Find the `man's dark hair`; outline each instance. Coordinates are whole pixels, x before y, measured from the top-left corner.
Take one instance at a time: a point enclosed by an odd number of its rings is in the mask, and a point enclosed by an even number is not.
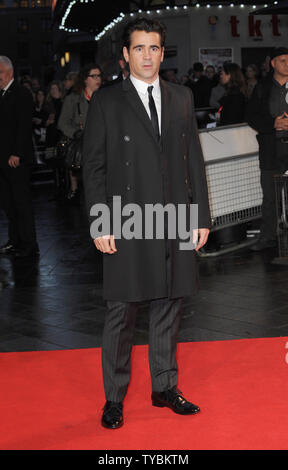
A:
[[[141,17],[133,21],[128,23],[125,28],[123,35],[123,47],[125,47],[129,50],[132,32],[137,31],[144,31],[148,33],[151,32],[155,32],[159,34],[161,39],[161,47],[164,47],[165,42],[166,30],[165,26],[158,21]]]

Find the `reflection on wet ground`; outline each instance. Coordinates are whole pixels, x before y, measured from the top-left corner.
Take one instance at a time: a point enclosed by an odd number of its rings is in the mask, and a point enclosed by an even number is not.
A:
[[[17,260],[10,256],[1,256],[0,261],[0,352],[100,347],[105,314],[105,303],[102,299],[102,258],[91,242],[83,203],[73,206],[61,201],[49,200],[51,189],[47,184],[33,187],[38,237],[41,255],[35,260]],[[224,256],[200,259],[200,291],[194,298],[186,299],[178,341],[206,341],[262,337],[288,336],[288,307],[287,300],[288,268],[270,263],[276,252],[252,253],[247,249]],[[148,318],[147,305],[143,303],[138,314],[135,336],[135,344],[146,344],[148,339]],[[5,216],[0,212],[0,245],[7,241],[7,228]]]

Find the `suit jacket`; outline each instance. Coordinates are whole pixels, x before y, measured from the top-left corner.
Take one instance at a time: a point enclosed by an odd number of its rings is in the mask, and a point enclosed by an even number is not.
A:
[[[269,101],[272,84],[272,76],[269,76],[257,84],[254,89],[251,97],[247,104],[246,113],[246,120],[249,125],[258,132],[257,138],[259,145],[259,161],[261,169],[272,170],[278,168],[278,163],[276,155],[276,142],[274,124],[274,118],[270,115]]]
[[[180,204],[198,203],[199,227],[210,227],[210,218],[205,170],[193,107],[193,95],[187,87],[177,85],[160,80],[161,92],[161,144],[157,141],[150,119],[138,94],[129,77],[121,83],[101,90],[93,95],[89,108],[84,135],[83,158],[83,178],[88,214],[95,203],[105,203],[109,205],[114,195],[121,195],[122,204],[135,203],[144,208],[145,204],[167,203]],[[116,239],[117,252],[112,255],[104,254],[103,263],[103,294],[105,299],[123,301],[141,301],[165,297],[176,298],[190,295],[197,290],[198,282],[195,252],[179,250],[179,240],[170,240],[171,281],[167,290],[165,240],[157,239]]]
[[[20,163],[23,164],[31,163],[33,156],[32,133],[33,101],[31,94],[28,89],[18,84],[14,81],[0,100],[0,140],[1,144],[0,151],[0,167],[7,167],[9,158],[12,155],[20,157]]]
[[[205,75],[202,75],[199,79],[198,81],[194,82],[189,80],[187,85],[185,86],[189,86],[193,93],[195,105],[195,108],[202,108],[209,107],[209,104],[211,92],[213,86],[212,81],[208,79]]]

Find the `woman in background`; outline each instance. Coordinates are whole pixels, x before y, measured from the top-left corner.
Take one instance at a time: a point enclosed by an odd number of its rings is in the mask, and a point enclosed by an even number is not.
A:
[[[247,66],[246,70],[246,74],[247,90],[248,99],[250,98],[254,89],[254,88],[258,81],[259,72],[257,67],[255,64],[251,64]]]
[[[46,106],[48,113],[48,119],[46,123],[46,145],[49,147],[56,146],[58,139],[58,131],[57,126],[62,107],[63,101],[64,89],[61,81],[56,80],[51,82],[49,86],[46,102]]]
[[[59,142],[60,133],[57,126],[62,107],[63,101],[64,88],[61,81],[55,80],[49,84],[46,102],[46,110],[47,114],[46,127],[46,152],[45,150],[46,157],[45,159],[48,166],[53,169],[55,186],[54,193],[51,197],[51,200],[57,199],[61,197],[65,191],[65,173],[62,162],[59,161],[55,156],[58,140]]]
[[[35,142],[36,146],[43,144],[45,144],[46,140],[46,123],[48,115],[46,104],[46,98],[44,90],[40,89],[35,93],[35,101],[32,122],[33,131],[33,135]]]
[[[100,66],[96,64],[89,64],[82,69],[72,92],[68,94],[65,98],[61,114],[58,123],[58,127],[60,130],[66,137],[71,138],[80,130],[84,128],[88,110],[89,103],[93,93],[101,87],[102,81],[102,72]],[[67,196],[68,200],[74,201],[79,199],[79,177],[80,175],[78,170],[69,170],[70,189]]]
[[[247,97],[247,88],[244,76],[239,65],[232,63],[224,63],[220,76],[220,83],[225,89],[225,93],[219,101],[220,107],[218,111],[220,114],[220,125],[229,125],[244,122]]]
[[[65,97],[75,90],[74,89],[78,79],[78,73],[76,72],[69,72],[66,76],[64,81]]]

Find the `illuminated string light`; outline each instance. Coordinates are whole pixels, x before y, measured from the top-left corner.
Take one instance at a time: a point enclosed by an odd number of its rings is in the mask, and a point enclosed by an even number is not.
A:
[[[170,14],[177,13],[184,10],[191,10],[195,8],[198,9],[202,6],[208,8],[208,9],[212,7],[222,9],[225,7],[222,4],[216,5],[207,4],[205,5],[198,2],[193,6],[184,5],[183,7],[176,6],[172,7],[168,5],[161,9],[153,10],[148,10],[144,11],[140,8],[138,11],[125,14],[121,13],[117,18],[113,19],[110,23],[106,25],[100,33],[95,36],[96,41],[100,40],[108,31],[115,27],[127,17],[133,17],[138,14],[145,14],[149,15],[156,14],[158,15],[165,11]],[[80,3],[89,3],[97,0],[71,0],[67,7],[59,25],[59,29],[63,30],[70,33],[79,32],[79,28],[70,28],[66,27],[66,22],[71,11],[75,4]],[[251,8],[251,4],[242,4],[239,5],[242,9],[246,6]],[[231,8],[235,7],[235,3],[230,3],[227,7]],[[264,4],[264,8],[268,8],[268,4]],[[257,9],[256,5],[253,5],[252,8]],[[274,1],[275,6],[279,1]]]

